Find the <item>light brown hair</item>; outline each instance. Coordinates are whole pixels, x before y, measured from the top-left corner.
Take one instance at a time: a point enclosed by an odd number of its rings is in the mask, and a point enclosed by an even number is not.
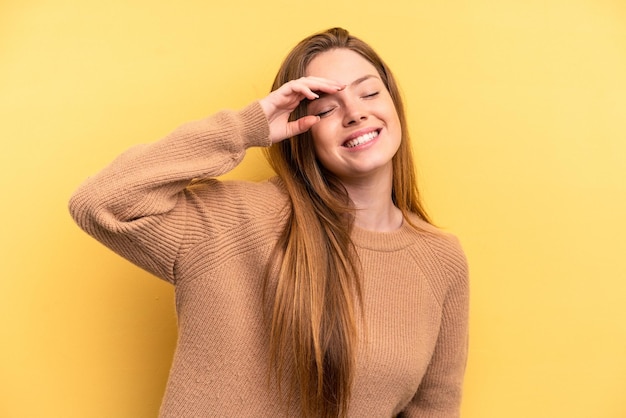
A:
[[[286,370],[292,371],[291,394],[299,397],[303,415],[307,417],[346,417],[349,403],[357,350],[357,332],[358,306],[362,306],[361,287],[359,277],[359,262],[350,238],[354,217],[354,210],[348,195],[340,181],[323,167],[316,158],[310,131],[275,144],[266,150],[268,161],[285,186],[291,202],[290,216],[276,249],[280,253],[277,279],[271,321],[270,355],[272,368],[276,373],[276,381],[280,383]],[[319,54],[333,49],[344,48],[358,53],[375,67],[392,98],[400,121],[402,137],[400,147],[392,160],[393,168],[392,200],[402,212],[406,222],[410,222],[408,214],[413,213],[430,222],[420,200],[402,100],[396,83],[390,70],[369,45],[340,28],[334,28],[305,38],[288,55],[281,66],[275,79],[272,91],[291,80],[305,76],[308,64]],[[306,103],[302,102],[291,116],[291,121],[306,115]]]

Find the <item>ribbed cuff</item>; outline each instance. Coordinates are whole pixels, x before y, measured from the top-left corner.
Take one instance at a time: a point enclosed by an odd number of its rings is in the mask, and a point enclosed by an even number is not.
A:
[[[256,146],[261,147],[267,147],[271,145],[271,142],[269,136],[269,126],[267,118],[258,101],[255,101],[241,110],[239,113],[241,118],[245,135],[243,139],[245,148],[248,148]]]

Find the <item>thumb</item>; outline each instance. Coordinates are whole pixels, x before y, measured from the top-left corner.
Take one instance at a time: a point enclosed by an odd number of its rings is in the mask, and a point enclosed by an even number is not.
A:
[[[294,122],[290,122],[291,134],[290,136],[294,136],[303,133],[307,131],[320,120],[320,116],[308,115],[295,120]]]

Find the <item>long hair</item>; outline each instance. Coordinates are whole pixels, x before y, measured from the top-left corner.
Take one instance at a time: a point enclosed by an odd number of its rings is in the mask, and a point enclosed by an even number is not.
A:
[[[270,367],[276,374],[279,390],[286,370],[291,371],[290,394],[299,397],[303,415],[328,418],[346,417],[356,364],[357,342],[357,313],[360,305],[362,314],[362,298],[359,274],[360,264],[350,238],[354,220],[354,210],[347,192],[338,179],[325,169],[316,158],[310,131],[274,144],[266,150],[266,158],[283,183],[290,199],[291,209],[288,221],[276,248],[280,254],[271,322],[270,351]],[[398,87],[390,70],[369,45],[340,28],[334,28],[305,38],[288,55],[281,66],[274,81],[272,91],[291,80],[304,76],[308,65],[318,54],[337,48],[349,49],[359,54],[375,67],[392,98],[400,121],[402,138],[400,146],[393,159],[392,200],[404,215],[405,221],[410,223],[409,213],[414,213],[429,223],[428,217],[420,201],[403,105]],[[291,121],[306,115],[306,103],[302,102],[291,116]],[[266,278],[266,293],[269,276],[269,268]]]

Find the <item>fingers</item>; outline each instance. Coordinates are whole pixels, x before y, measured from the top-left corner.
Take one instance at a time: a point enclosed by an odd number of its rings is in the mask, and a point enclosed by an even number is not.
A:
[[[344,89],[345,85],[333,80],[317,77],[303,77],[301,78],[287,82],[264,98],[258,101],[268,120],[270,127],[270,140],[274,143],[302,133],[308,131],[313,125],[319,121],[319,117],[310,115],[291,122],[288,121],[289,116],[304,99],[313,100],[319,98],[321,93],[328,94],[333,94]]]
[[[258,101],[260,104],[269,120],[272,121],[277,118],[281,118],[286,113],[292,112],[303,99],[314,100],[319,98],[319,93],[332,94],[345,89],[344,85],[336,81],[317,77],[304,77],[287,82],[264,98]]]
[[[319,98],[318,92],[324,92],[322,93],[332,94],[344,89],[345,85],[333,80],[316,77],[302,77],[302,78],[288,82],[283,86],[292,92],[300,94],[304,98],[311,100]]]

